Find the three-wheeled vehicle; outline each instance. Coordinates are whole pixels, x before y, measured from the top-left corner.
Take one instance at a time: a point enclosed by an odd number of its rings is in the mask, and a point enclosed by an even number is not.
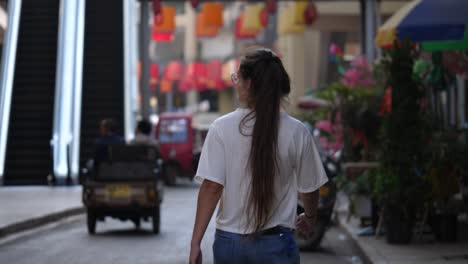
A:
[[[109,145],[107,149],[108,156],[105,160],[95,161],[95,165],[86,172],[82,182],[83,186],[83,193],[82,198],[87,211],[87,225],[89,234],[95,234],[97,220],[104,221],[106,216],[119,219],[123,221],[130,220],[134,222],[136,228],[139,228],[142,219],[146,221],[152,220],[153,233],[159,233],[160,227],[160,203],[162,202],[163,190],[163,185],[159,179],[161,163],[159,149],[153,146],[147,146]]]
[[[202,146],[209,127],[214,120],[220,116],[218,113],[199,113],[195,114],[185,113],[164,113],[160,115],[159,120],[155,130],[155,137],[159,144],[163,161],[163,177],[167,185],[175,185],[177,176],[189,177],[192,181],[197,168]]]
[[[164,180],[167,185],[175,185],[177,176],[187,176],[191,178],[193,177],[193,144],[192,121],[192,115],[187,113],[162,113],[159,118],[159,122],[156,126],[155,133],[155,137],[159,144],[163,161],[163,166],[162,170]]]

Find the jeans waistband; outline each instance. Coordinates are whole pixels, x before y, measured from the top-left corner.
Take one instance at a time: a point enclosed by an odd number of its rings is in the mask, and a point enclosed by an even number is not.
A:
[[[242,234],[234,233],[217,229],[216,230],[216,234],[219,235],[235,239],[236,238],[243,238],[256,235],[258,236],[262,236],[275,235],[283,233],[292,233],[293,229],[281,226],[274,226],[276,227],[269,228],[261,231],[257,234]]]

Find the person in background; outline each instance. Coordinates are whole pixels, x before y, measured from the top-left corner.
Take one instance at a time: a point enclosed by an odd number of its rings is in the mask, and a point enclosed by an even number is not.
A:
[[[107,159],[107,149],[108,145],[117,144],[125,144],[124,138],[116,134],[116,125],[114,120],[110,119],[104,119],[100,122],[99,131],[99,136],[96,140],[95,145],[95,149],[94,160],[95,164],[100,161]]]
[[[157,142],[155,141],[151,135],[152,129],[151,123],[144,119],[137,123],[137,127],[135,133],[135,138],[128,143],[131,145],[141,145],[156,146]]]
[[[239,69],[232,76],[242,107],[218,119],[211,125],[202,149],[196,179],[202,182],[199,192],[196,216],[192,238],[189,262],[193,264],[202,262],[201,242],[217,204],[220,200],[216,221],[215,241],[213,245],[214,263],[228,264],[233,263],[276,263],[293,264],[300,263],[299,251],[294,239],[294,229],[304,236],[310,236],[317,217],[318,188],[327,182],[327,178],[312,136],[303,123],[293,118],[281,110],[281,104],[290,92],[290,79],[279,57],[271,50],[260,48],[250,50],[242,57]],[[304,205],[305,213],[297,216],[298,193]]]

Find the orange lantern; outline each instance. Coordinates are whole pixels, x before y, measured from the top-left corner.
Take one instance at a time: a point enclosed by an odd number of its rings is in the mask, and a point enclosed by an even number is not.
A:
[[[163,79],[160,84],[160,92],[163,93],[167,93],[171,91],[172,91],[172,81],[164,79]]]
[[[204,19],[205,13],[201,12],[202,13],[197,14],[196,25],[196,36],[199,37],[215,37],[218,33],[218,27],[210,27],[205,25],[204,23]]]
[[[204,23],[203,24],[208,27],[223,27],[224,24],[223,19],[223,4],[220,2],[207,2],[209,3],[204,3],[202,7],[203,19]]]
[[[159,16],[155,16],[154,27],[155,31],[158,32],[174,32],[175,28],[175,21],[176,11],[174,7],[170,6],[162,6],[160,15]]]

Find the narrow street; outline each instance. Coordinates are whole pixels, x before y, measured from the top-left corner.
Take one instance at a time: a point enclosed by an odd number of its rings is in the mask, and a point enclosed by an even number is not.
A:
[[[151,227],[149,223],[143,222],[141,229],[137,231],[131,222],[121,222],[109,219],[104,222],[98,222],[96,236],[89,236],[86,229],[85,215],[63,222],[53,227],[45,228],[17,238],[0,241],[0,263],[10,263],[21,264],[32,263],[39,264],[43,263],[54,264],[71,263],[69,264],[88,263],[187,263],[191,234],[196,206],[196,200],[198,185],[194,183],[184,182],[175,187],[165,189],[165,200],[163,200],[161,233],[156,236],[151,233]],[[316,252],[302,252],[301,257],[301,263],[348,263],[357,264],[364,263],[363,259],[359,257],[355,247],[344,231],[337,227],[333,227],[327,233],[321,249]],[[211,247],[213,242],[214,226],[212,222],[205,238],[203,246],[204,263],[213,263]]]

